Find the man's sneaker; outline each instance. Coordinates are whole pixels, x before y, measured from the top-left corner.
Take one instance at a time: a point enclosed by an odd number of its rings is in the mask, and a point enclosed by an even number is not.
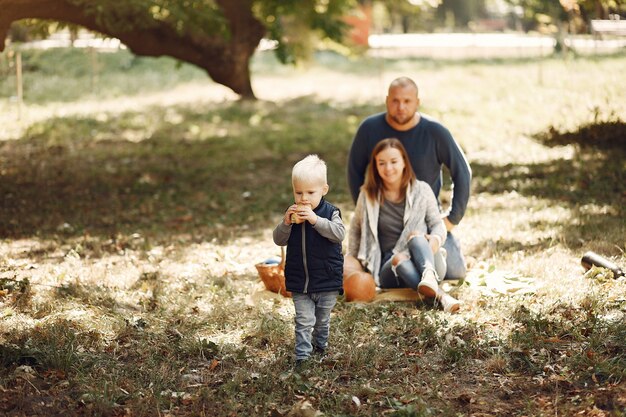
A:
[[[461,302],[453,297],[446,293],[445,293],[440,297],[439,301],[441,304],[443,308],[444,312],[453,313],[454,313],[458,312],[461,306]]]
[[[423,274],[420,282],[418,285],[417,289],[420,294],[425,297],[432,298],[437,295],[439,285],[437,280],[435,271],[431,269],[426,269]]]

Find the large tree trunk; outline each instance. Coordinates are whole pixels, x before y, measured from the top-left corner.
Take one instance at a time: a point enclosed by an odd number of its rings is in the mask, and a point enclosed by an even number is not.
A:
[[[595,3],[596,19],[606,19],[608,18],[606,9],[603,4],[601,0],[595,0]]]
[[[230,88],[243,98],[254,98],[249,71],[249,61],[266,30],[252,14],[250,0],[216,0],[230,24],[230,36],[226,38],[215,35],[177,33],[175,29],[164,23],[150,28],[121,31],[105,27],[99,23],[94,15],[88,15],[80,8],[62,0],[0,0],[0,51],[4,50],[4,41],[12,22],[26,18],[34,18],[61,21],[76,24],[97,32],[119,39],[135,54],[143,56],[170,56],[183,61],[191,63],[205,70],[214,81]]]

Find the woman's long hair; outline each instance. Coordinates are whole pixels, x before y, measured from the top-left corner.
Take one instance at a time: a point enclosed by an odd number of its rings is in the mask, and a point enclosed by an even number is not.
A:
[[[401,195],[405,194],[409,184],[415,181],[416,178],[414,173],[407,153],[401,142],[395,138],[387,138],[378,143],[372,152],[369,164],[366,173],[365,181],[362,190],[365,191],[366,195],[371,201],[375,201],[380,195],[380,201],[383,202],[383,195],[382,191],[384,187],[384,183],[377,169],[376,158],[379,153],[388,148],[395,148],[399,150],[402,156],[405,165],[401,183]]]

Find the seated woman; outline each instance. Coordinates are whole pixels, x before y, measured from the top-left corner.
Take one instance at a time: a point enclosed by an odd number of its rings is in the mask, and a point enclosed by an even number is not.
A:
[[[426,182],[416,180],[406,152],[400,141],[393,137],[379,142],[374,149],[367,169],[365,183],[361,188],[349,233],[348,249],[344,264],[344,281],[348,282],[354,274],[366,274],[379,288],[413,288],[426,298],[434,298],[441,303],[445,311],[454,312],[460,308],[460,302],[439,288],[440,277],[444,277],[446,265],[443,252],[440,247],[446,236],[446,230],[440,214],[437,201],[431,188]],[[350,287],[345,285],[346,299],[359,299],[358,295],[350,294]]]

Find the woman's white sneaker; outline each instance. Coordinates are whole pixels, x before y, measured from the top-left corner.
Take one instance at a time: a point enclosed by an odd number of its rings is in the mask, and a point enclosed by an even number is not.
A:
[[[420,294],[425,297],[432,298],[436,296],[439,288],[439,285],[437,280],[435,271],[429,269],[423,272],[421,280],[418,285],[417,289]]]
[[[453,313],[458,312],[461,306],[461,302],[448,294],[444,292],[441,296],[439,300],[443,308],[444,312]]]

